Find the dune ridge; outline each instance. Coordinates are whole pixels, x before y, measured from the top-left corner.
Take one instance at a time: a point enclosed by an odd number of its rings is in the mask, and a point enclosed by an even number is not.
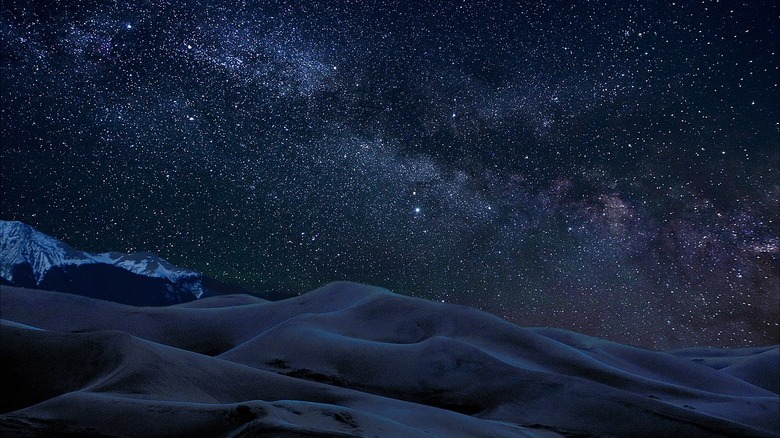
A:
[[[11,388],[0,404],[0,433],[24,436],[45,436],[49,434],[97,434],[117,436],[164,436],[206,433],[212,436],[334,436],[548,437],[563,436],[777,436],[779,430],[778,346],[736,350],[691,349],[662,352],[644,350],[558,329],[520,327],[475,309],[401,296],[380,288],[339,281],[294,298],[273,302],[246,296],[219,296],[192,303],[163,307],[135,307],[62,293],[7,287],[0,289],[2,387]]]

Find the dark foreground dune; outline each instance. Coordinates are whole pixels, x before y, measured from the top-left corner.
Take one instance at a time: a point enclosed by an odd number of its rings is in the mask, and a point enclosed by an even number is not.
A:
[[[399,296],[382,289],[350,283],[334,283],[296,298],[271,303],[249,296],[214,297],[179,306],[147,308],[127,306],[69,294],[3,287],[0,302],[2,321],[0,365],[3,392],[0,408],[0,436],[172,436],[435,437],[682,436],[686,437],[733,436],[776,437],[780,431],[778,346],[735,350],[701,349],[653,352],[561,330],[522,328],[474,309]]]

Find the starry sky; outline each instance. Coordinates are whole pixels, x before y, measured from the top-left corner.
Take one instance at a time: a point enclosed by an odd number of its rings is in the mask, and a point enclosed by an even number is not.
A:
[[[556,326],[656,350],[693,345],[732,346],[763,345],[780,341],[780,179],[778,6],[770,1],[405,1],[61,0],[7,1],[0,12],[1,62],[1,219],[24,221],[85,251],[152,251],[175,263],[257,291],[304,292],[336,279],[364,282],[409,295],[474,306],[525,326]]]

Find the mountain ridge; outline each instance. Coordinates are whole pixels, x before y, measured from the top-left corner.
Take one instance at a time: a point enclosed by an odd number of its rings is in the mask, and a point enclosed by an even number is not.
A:
[[[29,225],[16,221],[0,221],[0,276],[3,284],[72,293],[134,305],[167,305],[192,301],[206,296],[240,292],[250,293],[240,287],[226,284],[193,270],[176,266],[164,259],[150,252],[123,253],[114,251],[96,254],[75,249],[66,243],[39,231]]]

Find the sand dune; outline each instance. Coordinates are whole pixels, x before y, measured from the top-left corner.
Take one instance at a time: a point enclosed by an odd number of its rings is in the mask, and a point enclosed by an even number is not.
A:
[[[249,296],[220,296],[182,305],[149,308],[133,307],[62,293],[3,287],[0,302],[3,388],[11,388],[1,403],[0,433],[42,437],[52,433],[91,433],[120,436],[438,436],[442,437],[473,436],[777,436],[780,426],[778,347],[736,350],[696,349],[653,352],[557,329],[523,328],[474,309],[399,296],[382,289],[351,283],[334,283],[297,297],[271,303]]]

